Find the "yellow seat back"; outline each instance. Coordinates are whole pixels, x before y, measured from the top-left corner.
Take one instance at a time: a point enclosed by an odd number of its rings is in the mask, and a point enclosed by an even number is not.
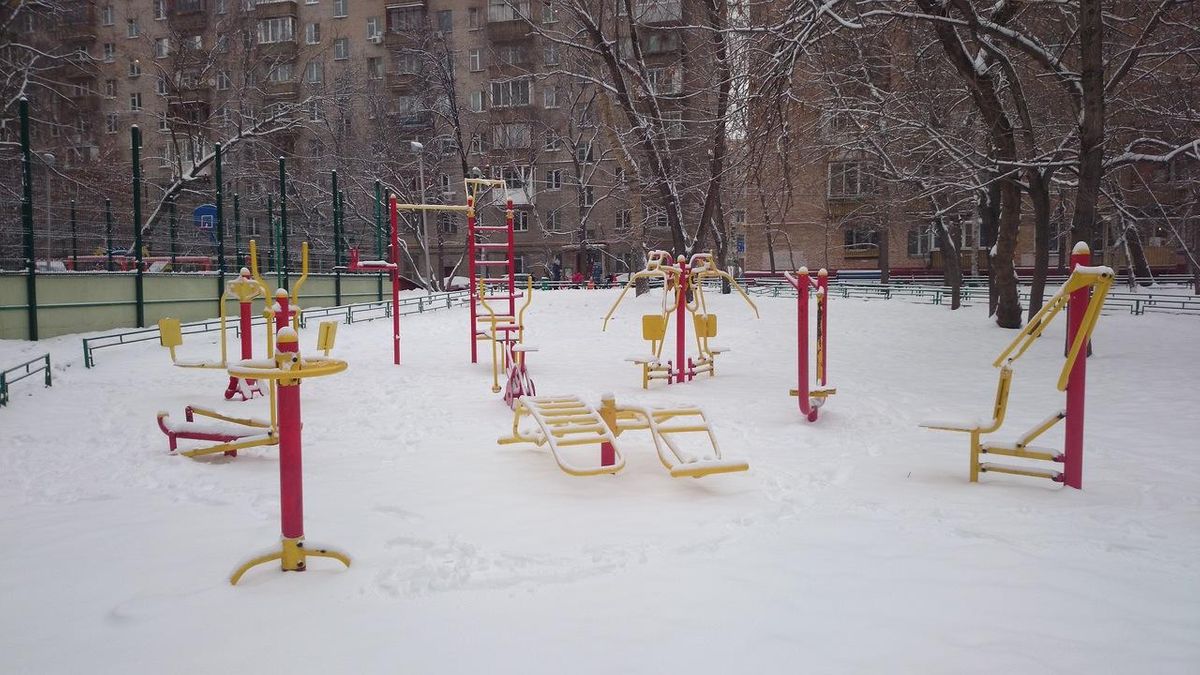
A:
[[[652,314],[642,316],[642,331],[643,339],[649,341],[659,341],[664,338],[666,327],[666,319],[663,315]]]
[[[319,326],[317,345],[317,350],[323,350],[326,355],[333,349],[335,343],[338,325],[338,321],[322,321]]]
[[[163,347],[172,348],[179,347],[182,343],[181,323],[178,319],[170,318],[164,318],[159,320],[158,325],[160,332],[160,342]]]
[[[694,314],[694,320],[696,333],[698,338],[711,338],[717,336],[717,316],[714,314]]]

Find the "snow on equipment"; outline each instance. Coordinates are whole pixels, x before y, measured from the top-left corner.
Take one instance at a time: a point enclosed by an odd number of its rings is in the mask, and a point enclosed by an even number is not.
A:
[[[618,473],[626,464],[616,438],[626,431],[649,430],[659,458],[673,477],[701,477],[712,474],[745,471],[749,467],[745,460],[725,458],[703,410],[692,405],[667,408],[651,408],[636,406],[618,406],[610,393],[602,397],[601,409],[597,410],[575,396],[522,396],[514,410],[512,434],[498,439],[498,444],[531,443],[539,447],[547,445],[560,469],[571,475],[580,476]],[[703,434],[710,452],[697,455],[682,446],[678,438],[688,434]],[[599,462],[580,464],[571,448],[598,446]],[[535,427],[521,427],[527,417]]]
[[[1059,290],[1034,316],[1011,344],[995,359],[993,366],[1001,369],[991,419],[964,421],[925,421],[922,427],[970,434],[970,482],[977,482],[981,471],[1045,478],[1081,490],[1086,374],[1086,356],[1090,337],[1114,278],[1111,267],[1089,266],[1090,250],[1085,243],[1079,241],[1072,251],[1072,273]],[[1057,383],[1058,391],[1066,391],[1066,407],[1056,411],[1011,443],[981,442],[981,436],[997,431],[1003,423],[1007,409],[1014,364],[1042,334],[1058,313],[1067,308],[1067,355]],[[983,454],[1062,463],[1063,471],[979,461]],[[1060,453],[1052,449],[1031,445],[1036,439],[1065,418],[1064,451]]]
[[[711,254],[705,253],[694,254],[689,261],[681,255],[673,263],[669,252],[655,250],[649,254],[646,268],[633,274],[604,319],[602,330],[606,330],[609,321],[630,288],[643,278],[661,278],[663,282],[661,313],[642,315],[642,338],[650,343],[650,353],[627,358],[642,368],[642,387],[647,388],[651,380],[663,380],[670,384],[689,381],[698,374],[706,372],[714,377],[716,355],[729,350],[711,345],[709,340],[717,335],[717,315],[708,313],[702,284],[706,278],[714,277],[726,280],[736,289],[758,317],[758,309],[731,275],[718,269]],[[673,312],[675,316],[675,359],[663,361],[662,355],[667,329]],[[686,311],[692,315],[698,355],[694,360],[686,354]]]
[[[279,444],[276,393],[273,386],[269,388],[269,420],[227,415],[206,407],[191,404],[184,408],[184,421],[173,421],[166,411],[157,412],[157,425],[168,438],[170,451],[192,458],[219,453],[235,457],[238,450]],[[264,308],[267,359],[274,358],[276,333],[295,323],[294,301],[303,280],[303,275],[294,288],[291,302],[287,290],[279,289],[275,295],[276,302]],[[240,279],[250,279],[260,288],[254,297],[267,297],[266,284],[258,272],[256,243],[252,240],[250,244],[251,273],[241,275]],[[333,348],[336,335],[336,322],[321,322],[317,347],[327,354]],[[247,318],[242,331],[243,361],[251,359],[249,323]],[[179,450],[179,440],[215,441],[217,444]],[[259,389],[256,379],[239,378],[230,374],[231,387],[235,381]],[[302,248],[303,270],[307,271],[307,243]],[[165,345],[179,341],[164,338]],[[197,416],[207,419],[197,421]]]
[[[160,334],[160,344],[168,349],[173,365],[182,368],[214,369],[225,370],[228,362],[227,353],[227,324],[226,301],[235,297],[239,302],[239,324],[241,359],[253,358],[251,315],[251,304],[254,299],[268,297],[266,287],[258,273],[256,241],[250,241],[250,263],[253,270],[242,268],[239,275],[227,283],[220,300],[220,361],[188,360],[177,358],[176,349],[184,343],[181,322],[174,318],[163,318],[158,323]],[[256,382],[230,377],[224,396],[226,400],[238,399],[244,401],[264,394]],[[308,277],[308,245],[306,241],[302,246],[302,274],[293,291],[292,302],[295,307],[299,290]],[[271,307],[265,307],[264,315],[271,315]]]
[[[797,339],[798,361],[798,387],[790,391],[790,395],[798,397],[800,410],[810,422],[816,421],[820,407],[825,403],[829,396],[836,394],[836,388],[829,387],[827,381],[828,299],[828,273],[823,268],[818,271],[816,280],[812,279],[807,267],[801,267],[796,274],[785,273],[785,278],[797,290]],[[808,378],[809,368],[809,348],[808,313],[809,293],[814,288],[816,293],[817,307],[816,342],[816,387],[810,387]]]
[[[265,360],[243,360],[228,365],[230,375],[269,381],[272,405],[272,422],[276,422],[274,402],[278,401],[278,413],[276,442],[279,446],[280,490],[282,544],[280,550],[273,550],[250,559],[237,567],[229,580],[234,585],[252,567],[279,559],[283,571],[305,571],[307,556],[335,558],[349,567],[350,559],[345,554],[328,548],[305,546],[303,526],[302,468],[302,419],[300,397],[300,384],[303,379],[337,374],[347,368],[346,361],[322,357],[305,359],[300,356],[297,331],[288,325],[287,292],[281,289],[276,293],[281,305],[278,321],[278,351]]]

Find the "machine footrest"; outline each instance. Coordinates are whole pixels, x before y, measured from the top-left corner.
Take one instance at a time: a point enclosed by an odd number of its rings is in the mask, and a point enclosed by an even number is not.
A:
[[[1062,476],[1061,472],[1051,470],[1037,469],[1011,465],[991,463],[981,463],[979,468],[981,472],[991,472],[1049,479],[1056,482],[1062,482]]]
[[[980,447],[980,453],[1056,462],[1063,462],[1063,454],[1055,449],[1036,446],[1027,446],[1023,448],[1018,448],[1015,443],[982,443]]]

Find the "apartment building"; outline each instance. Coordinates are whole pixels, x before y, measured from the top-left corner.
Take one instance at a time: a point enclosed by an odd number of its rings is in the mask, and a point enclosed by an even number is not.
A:
[[[58,140],[69,146],[73,164],[109,166],[117,201],[128,174],[112,170],[130,163],[130,125],[143,129],[141,157],[150,204],[184,174],[189,179],[174,201],[180,214],[213,197],[212,168],[194,169],[219,140],[227,146],[224,167],[226,210],[234,193],[240,197],[239,223],[245,236],[270,237],[278,217],[277,157],[287,159],[289,227],[313,241],[314,258],[322,262],[331,249],[329,170],[337,169],[348,204],[347,243],[370,250],[375,244],[372,185],[375,180],[409,200],[463,204],[462,177],[470,172],[506,179],[509,190],[480,211],[483,219],[499,218],[502,198],[514,200],[518,271],[567,279],[574,272],[601,277],[638,267],[644,247],[669,247],[666,214],[650,196],[641,196],[616,149],[617,112],[595,86],[571,74],[587,67],[571,49],[542,34],[566,34],[556,3],[530,0],[96,0],[64,16],[33,17],[26,27],[31,35],[55,31],[91,56],[62,75],[69,101],[47,103],[52,113],[35,128],[35,146]],[[687,14],[681,0],[639,0],[645,56],[672,135],[684,136],[685,39],[673,31]],[[429,215],[429,249],[443,275],[454,274],[465,247],[465,219],[456,214]],[[409,264],[420,258],[420,220],[404,218]],[[157,228],[148,245],[162,249],[166,228]],[[209,243],[194,235],[188,244],[201,254]]]

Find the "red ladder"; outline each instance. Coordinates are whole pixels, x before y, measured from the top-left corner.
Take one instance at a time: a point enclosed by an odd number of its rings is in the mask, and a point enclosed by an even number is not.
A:
[[[516,318],[515,300],[524,296],[516,291],[515,278],[514,210],[512,199],[506,200],[505,224],[501,226],[485,226],[477,224],[474,195],[467,194],[467,224],[468,228],[467,251],[470,297],[471,362],[477,363],[477,346],[480,339],[487,339],[487,335],[479,330],[482,284],[503,284],[508,292],[498,295],[488,294],[488,300],[507,300],[507,316]],[[504,232],[505,243],[494,243],[486,241],[489,232]],[[503,260],[487,260],[488,251],[504,250],[505,256]],[[514,338],[510,336],[503,339],[506,343]]]

